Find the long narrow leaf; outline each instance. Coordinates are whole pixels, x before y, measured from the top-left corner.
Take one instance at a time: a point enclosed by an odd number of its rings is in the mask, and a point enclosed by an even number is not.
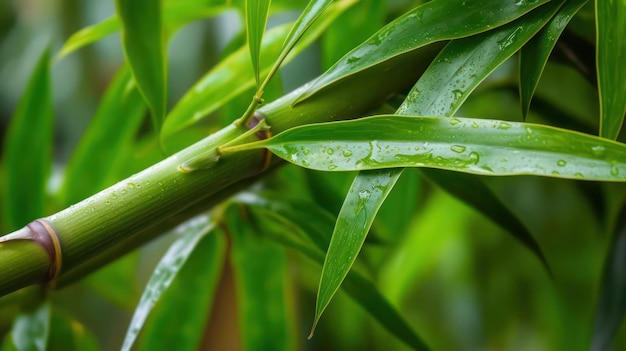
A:
[[[180,100],[167,116],[160,136],[167,146],[167,139],[178,132],[206,118],[213,112],[238,95],[246,91],[254,86],[253,72],[249,63],[249,53],[247,48],[243,47],[225,59],[200,79]],[[261,50],[261,74],[264,75],[268,73],[275,59],[279,55],[283,41],[290,29],[290,25],[283,25],[270,30],[265,34]],[[328,10],[325,16],[313,26],[296,46],[286,60],[288,62],[321,35],[330,23],[334,21],[340,13],[348,9],[349,5],[339,3]]]
[[[265,220],[271,219],[277,221],[281,225],[281,230],[275,231],[267,227],[263,227],[264,232],[272,230],[272,238],[298,251],[310,259],[322,265],[324,261],[324,253],[328,245],[317,243],[317,237],[316,230],[323,229],[325,221],[322,215],[322,228],[307,229],[318,224],[310,223],[309,215],[304,212],[288,210],[288,206],[273,198],[244,196],[238,199],[249,205],[253,213],[260,218],[259,222],[263,224]],[[375,285],[361,274],[352,270],[349,271],[341,288],[386,329],[400,340],[417,350],[428,350],[427,346],[400,314],[379,291]],[[292,234],[299,231],[308,236],[312,243],[304,242]],[[286,227],[290,228],[295,227],[296,231],[282,230]],[[332,223],[326,223],[327,230],[332,229]],[[315,204],[309,207],[315,210]]]
[[[433,62],[413,88],[397,112],[401,114],[414,115],[437,115],[449,117],[454,115],[474,89],[492,72],[528,42],[553,16],[564,1],[554,1],[539,8],[519,19],[491,31],[474,36],[455,40],[449,43]],[[472,205],[512,234],[538,256],[541,261],[548,267],[544,256],[535,240],[515,215],[508,210],[482,180],[472,175],[453,173],[432,169],[426,169],[422,172],[430,179],[450,193]]]
[[[221,13],[231,8],[228,4],[229,0],[189,1],[182,1],[172,0],[162,2],[163,12],[163,24],[170,35],[180,28],[190,22],[198,19],[210,17]],[[113,15],[98,23],[94,24],[81,29],[69,37],[59,52],[55,57],[55,61],[59,61],[70,54],[84,47],[100,40],[119,31],[121,27],[121,23],[118,15]]]
[[[490,31],[466,38],[451,41],[438,55],[414,87],[398,110],[397,114],[410,115],[421,115],[452,116],[477,86],[481,82],[498,67],[521,48],[549,21],[559,8],[563,0],[547,4],[518,20]]]
[[[121,350],[125,351],[129,351],[133,345],[148,316],[165,291],[169,288],[175,278],[202,238],[214,228],[214,224],[210,218],[205,216],[195,218],[180,226],[176,231],[181,235],[170,247],[158,264],[148,282],[140,301],[135,310],[125,337]]]
[[[227,152],[252,149],[267,148],[280,157],[292,163],[306,168],[327,171],[348,171],[397,167],[426,167],[451,170],[467,173],[498,176],[509,175],[535,175],[562,178],[615,181],[626,181],[626,145],[590,135],[543,125],[457,117],[446,119],[434,117],[376,116],[354,120],[315,124],[293,128],[266,140],[223,149]],[[330,149],[342,151],[330,153]]]
[[[571,19],[588,0],[575,0],[566,2],[563,6],[544,28],[523,47],[520,52],[520,95],[522,111],[524,118],[528,113],[531,100],[548,59],[561,34]]]
[[[50,56],[47,49],[40,58],[32,74],[26,90],[23,94],[14,114],[7,132],[4,148],[4,164],[6,187],[2,201],[2,213],[5,229],[14,230],[34,219],[44,216],[44,199],[46,195],[46,183],[51,170],[52,162],[53,122],[54,117],[51,93],[49,64]]]
[[[118,180],[119,173],[125,159],[121,156],[130,146],[143,119],[145,110],[144,102],[134,83],[128,67],[124,66],[120,70],[109,86],[88,129],[71,158],[66,169],[60,193],[61,203],[68,206],[84,198],[93,194]]]
[[[273,242],[259,236],[250,223],[242,219],[237,207],[231,207],[226,213],[226,220],[233,244],[232,258],[236,281],[239,322],[243,345],[243,350],[289,350],[293,348],[292,335],[287,293],[288,279],[286,255],[284,249]]]
[[[604,270],[599,298],[596,310],[591,351],[599,351],[608,350],[612,340],[623,321],[626,314],[626,276],[625,272],[626,262],[626,203],[624,203],[618,216],[618,220],[609,253],[604,265]]]
[[[121,26],[118,16],[114,15],[94,25],[83,28],[72,35],[65,43],[55,58],[55,62],[85,46],[102,39],[118,31]]]
[[[141,337],[138,349],[147,351],[160,349],[186,351],[198,350],[203,337],[217,287],[221,274],[226,252],[226,240],[223,234],[216,232],[202,238],[173,282],[153,311],[147,322]],[[174,323],[177,328],[170,328]]]
[[[342,207],[337,220],[323,266],[318,291],[315,316],[311,336],[322,314],[339,288],[350,269],[354,263],[380,207],[398,179],[395,175],[395,170],[382,169],[370,172],[360,173],[360,177],[356,178]],[[370,197],[376,200],[370,202]],[[332,149],[327,149],[328,154]],[[336,152],[342,152],[338,148]]]
[[[626,2],[617,0],[596,0],[596,35],[597,39],[596,56],[600,102],[600,136],[611,139],[616,139],[621,129],[626,111],[626,67],[623,60],[626,55]]]
[[[252,63],[257,88],[260,84],[260,75],[261,69],[260,60],[262,39],[265,31],[271,0],[246,0],[245,4],[246,22],[246,27],[248,46]]]
[[[451,42],[440,54],[412,90],[403,105],[398,109],[398,113],[403,115],[415,113],[438,114],[449,116],[454,113],[470,93],[483,79],[516,51],[544,25],[561,4],[556,2],[544,6],[522,19],[485,33]],[[326,258],[320,282],[314,327],[357,256],[368,232],[369,228],[386,196],[402,173],[401,169],[360,172],[342,207]],[[382,193],[368,194],[367,200],[371,207],[359,218],[351,215],[363,200],[361,188],[369,188],[372,179],[381,179],[376,186],[387,191]],[[517,231],[521,240],[546,263],[538,246],[529,234],[524,231]],[[482,184],[479,180],[473,179],[473,183]],[[335,246],[331,244],[336,241],[342,244]],[[328,153],[334,152],[332,148],[327,148]],[[485,190],[483,186],[473,190]]]
[[[160,0],[116,0],[117,11],[122,24],[122,41],[125,55],[130,67],[137,85],[151,111],[154,129],[158,132],[165,116],[167,97],[167,66],[165,33],[162,24]]]
[[[483,32],[504,24],[547,2],[542,0],[532,2],[508,0],[466,1],[458,0],[433,0],[422,5],[407,13],[389,24],[376,33],[361,45],[346,55],[312,84],[298,99],[296,103],[304,100],[323,88],[349,75],[398,55],[417,49],[433,42],[464,37]]]
[[[268,79],[276,72],[287,56],[295,46],[296,44],[313,24],[330,5],[335,0],[313,0],[309,2],[292,27],[286,37],[280,52],[269,74]]]

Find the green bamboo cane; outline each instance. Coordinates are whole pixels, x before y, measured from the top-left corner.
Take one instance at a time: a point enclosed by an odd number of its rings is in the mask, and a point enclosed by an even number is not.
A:
[[[242,184],[267,170],[268,166],[280,162],[275,158],[269,162],[271,155],[265,150],[239,153],[221,157],[215,148],[228,143],[252,141],[269,135],[259,127],[266,124],[274,134],[299,125],[357,117],[378,106],[391,94],[414,82],[442,45],[435,44],[394,58],[350,77],[293,106],[293,103],[305,87],[259,109],[256,118],[258,133],[253,133],[248,126],[230,125],[195,144],[136,174],[58,213],[32,222],[27,226],[0,239],[0,296],[33,284],[45,284],[53,288],[58,282],[72,281],[152,239],[177,223],[199,211],[208,209],[240,189]]]

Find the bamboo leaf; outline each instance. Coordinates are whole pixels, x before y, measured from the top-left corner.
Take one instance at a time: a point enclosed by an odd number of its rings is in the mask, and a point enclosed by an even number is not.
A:
[[[47,49],[41,56],[32,74],[29,82],[14,113],[6,135],[4,147],[4,167],[6,188],[3,195],[2,208],[3,222],[6,229],[13,230],[25,225],[32,220],[44,216],[44,201],[46,194],[46,183],[51,170],[52,162],[53,128],[54,116],[52,102],[49,65],[50,55]]]
[[[319,244],[316,231],[324,226],[326,214],[321,216],[322,227],[311,229],[311,225],[318,226],[310,222],[309,216],[306,212],[290,211],[288,206],[293,202],[283,203],[273,197],[267,197],[265,193],[260,197],[247,194],[237,199],[250,205],[252,212],[262,225],[268,220],[274,220],[280,224],[280,230],[273,230],[270,226],[264,225],[262,230],[276,240],[287,246],[295,249],[310,259],[322,265],[324,261],[324,254],[328,244]],[[386,299],[372,282],[357,272],[350,270],[347,275],[341,287],[377,321],[393,335],[416,350],[427,350],[428,348],[401,315]],[[299,232],[309,237],[309,241],[304,241],[294,234]],[[308,207],[316,213],[316,205],[312,204]],[[328,222],[326,230],[330,231],[332,227],[332,222]],[[284,228],[295,228],[295,230],[284,230]]]
[[[544,28],[527,43],[520,51],[520,95],[522,111],[524,118],[528,115],[531,100],[548,59],[561,34],[569,22],[578,11],[588,0],[566,1],[563,6]]]
[[[313,24],[331,4],[335,0],[311,0],[307,5],[291,28],[282,46],[280,53],[269,74],[267,79],[270,79],[278,69],[285,59],[295,46],[296,44],[309,29]]]
[[[167,146],[167,139],[178,132],[206,118],[213,112],[235,97],[253,87],[254,87],[253,71],[249,63],[249,51],[244,47],[223,60],[215,67],[201,78],[180,100],[170,112],[165,121],[161,136]],[[291,25],[283,25],[270,30],[265,34],[261,50],[261,74],[264,75],[268,73],[275,59],[280,53],[282,44],[290,29]],[[348,5],[338,3],[337,6],[332,6],[323,18],[314,25],[297,45],[284,62],[288,62],[321,35],[330,23],[334,21],[338,15],[347,9]]]
[[[614,337],[623,321],[626,314],[626,274],[624,274],[624,267],[626,267],[626,203],[624,203],[618,216],[618,220],[610,247],[610,252],[605,262],[601,288],[597,305],[596,310],[593,332],[593,337],[590,350],[595,351],[599,351],[608,350]]]
[[[359,253],[375,217],[380,207],[398,179],[395,175],[395,170],[382,169],[371,172],[360,173],[350,188],[349,193],[342,207],[337,220],[323,266],[318,291],[315,316],[311,333],[311,337],[322,314],[339,288]],[[369,201],[373,197],[376,201]]]
[[[521,19],[488,32],[470,37],[453,41],[444,49],[427,70],[409,94],[406,100],[398,110],[398,114],[406,115],[416,113],[440,114],[448,117],[457,110],[468,95],[484,78],[515,52],[547,22],[561,4],[556,2],[544,6]],[[359,173],[342,207],[326,258],[321,277],[313,329],[357,256],[378,210],[402,173],[401,169],[382,170]],[[545,260],[538,246],[530,235],[525,231],[517,231],[519,239],[534,251],[545,264]],[[352,215],[360,205],[362,208],[364,203],[370,204],[360,217]],[[373,188],[371,179],[379,179]],[[472,183],[483,184],[478,180],[474,179]],[[386,189],[384,191],[370,191],[375,189]],[[477,190],[487,188],[483,186],[472,190]],[[506,212],[500,205],[500,212]],[[516,218],[510,214],[507,219]],[[328,148],[326,152],[331,153],[332,149]],[[333,246],[335,240],[340,244]],[[497,199],[493,195],[489,200]],[[363,194],[368,195],[364,201]]]
[[[563,1],[553,1],[515,21],[490,31],[469,37],[451,41],[438,55],[416,84],[398,110],[397,114],[410,115],[423,115],[452,116],[459,108],[471,93],[486,77],[522,47],[549,21],[559,8]]]
[[[543,125],[457,117],[446,119],[434,117],[377,116],[355,120],[314,124],[293,128],[266,140],[223,149],[225,153],[266,147],[280,157],[292,163],[306,168],[327,171],[346,171],[389,168],[394,167],[425,167],[451,170],[467,173],[498,176],[509,175],[534,175],[561,178],[614,181],[626,181],[626,145],[590,135]]]
[[[449,117],[455,114],[467,98],[484,79],[527,43],[554,15],[562,5],[563,1],[555,1],[541,7],[519,19],[493,30],[470,37],[454,40],[444,48],[415,85],[396,113],[405,115],[437,115]],[[426,169],[422,172],[434,182],[450,193],[470,204],[507,230],[538,256],[544,265],[549,270],[545,257],[534,239],[515,215],[507,209],[489,188],[485,186],[482,180],[471,175],[453,173],[432,169]]]
[[[121,25],[118,16],[114,15],[94,25],[83,28],[72,35],[65,43],[55,58],[55,61],[58,61],[77,50],[83,47],[113,34],[119,30]]]
[[[162,5],[163,9],[163,21],[168,33],[172,33],[186,24],[195,20],[210,17],[221,13],[230,8],[227,0],[189,1],[182,1],[172,0],[170,1],[163,1]],[[117,15],[113,15],[98,23],[81,29],[68,38],[59,52],[55,57],[55,61],[59,61],[70,54],[84,47],[100,40],[119,31],[121,27],[120,19]]]
[[[334,83],[356,72],[402,54],[419,48],[434,42],[464,37],[483,32],[504,24],[547,2],[543,0],[528,2],[522,2],[510,0],[467,1],[457,0],[434,0],[417,7],[385,26],[361,45],[350,52],[339,61],[319,78],[297,99],[295,103],[301,102],[325,87]]]
[[[194,218],[177,228],[176,231],[180,236],[170,247],[157,265],[145,288],[140,301],[135,310],[125,337],[121,350],[125,351],[129,351],[133,345],[148,316],[152,311],[155,305],[170,286],[189,258],[202,238],[214,229],[214,223],[207,215]]]
[[[290,327],[292,323],[287,302],[288,281],[286,254],[283,248],[268,240],[259,236],[250,223],[242,220],[238,207],[232,207],[226,211],[226,222],[233,242],[232,261],[235,273],[240,331],[244,350],[290,350],[294,347],[292,339],[293,332]]]
[[[160,349],[177,350],[198,350],[203,337],[211,310],[213,300],[222,271],[226,250],[226,241],[223,234],[216,232],[201,239],[172,284],[155,307],[145,326],[139,345],[139,350],[156,350]],[[175,324],[177,328],[170,328]]]
[[[246,22],[246,27],[248,46],[252,63],[257,88],[260,84],[260,73],[261,69],[260,60],[262,39],[265,31],[271,0],[246,0],[245,4]]]
[[[20,314],[14,321],[11,334],[13,345],[17,351],[46,351],[50,331],[51,309],[49,303],[43,303],[32,311]]]
[[[626,2],[617,0],[595,0],[596,10],[596,56],[598,79],[598,87],[600,99],[600,136],[611,139],[616,139],[621,129],[626,111],[626,74],[626,67],[623,60],[626,55]]]
[[[130,71],[127,66],[123,66],[114,78],[106,92],[87,131],[72,156],[67,166],[59,196],[63,205],[68,206],[80,200],[101,190],[119,180],[120,176],[128,174],[121,174],[125,159],[119,156],[130,148],[143,119],[145,111],[145,104],[133,81]]]
[[[166,43],[164,30],[162,25],[160,1],[156,0],[116,0],[117,11],[122,25],[122,33],[121,37],[125,55],[137,85],[146,102],[150,109],[154,128],[158,133],[160,129],[166,112],[167,92],[167,82]]]

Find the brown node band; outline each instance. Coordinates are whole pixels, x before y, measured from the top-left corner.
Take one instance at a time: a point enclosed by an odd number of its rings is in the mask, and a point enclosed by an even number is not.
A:
[[[250,121],[247,126],[248,129],[251,129],[258,125],[261,121],[265,119],[264,115],[257,111],[253,115]],[[272,152],[268,149],[264,149],[265,154],[264,155],[264,159],[262,168],[261,172],[265,170],[270,166],[272,158]],[[260,130],[255,133],[255,135],[259,140],[263,140],[267,139],[271,137],[271,132],[268,128],[267,130]]]
[[[32,231],[32,241],[40,245],[48,254],[50,264],[46,275],[44,278],[44,282],[48,284],[50,287],[54,287],[56,280],[60,273],[62,262],[62,255],[60,242],[58,236],[53,228],[48,223],[41,219],[37,219],[26,226]]]

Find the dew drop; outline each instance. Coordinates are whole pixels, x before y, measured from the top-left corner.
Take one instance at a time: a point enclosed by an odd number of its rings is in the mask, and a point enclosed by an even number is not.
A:
[[[610,172],[612,176],[618,176],[619,174],[619,167],[618,169],[617,165],[613,164],[611,167],[611,168]]]
[[[506,122],[500,122],[498,126],[498,129],[507,130],[510,128],[511,128],[511,124]]]
[[[130,182],[128,183],[127,184],[128,188],[134,188],[136,187],[135,183],[131,182]]]
[[[593,153],[596,157],[601,156],[602,156],[605,151],[605,149],[603,146],[597,145],[598,146],[594,146],[591,148]]]
[[[480,158],[478,153],[476,152],[471,152],[469,155],[469,161],[473,164],[478,164]]]
[[[567,165],[567,161],[563,160],[558,160],[557,163],[558,166],[563,167]]]
[[[363,190],[358,193],[359,199],[366,201],[370,198],[371,194],[370,191],[366,190]]]
[[[349,150],[344,150],[342,154],[344,155],[342,156],[348,157],[352,156],[352,152]]]
[[[337,168],[337,166],[335,165],[330,165],[329,167],[328,165],[328,170],[332,170],[331,171]]]
[[[306,148],[303,150],[303,154],[305,155],[308,155],[310,153],[310,149]]]
[[[456,125],[460,123],[461,123],[461,119],[460,121],[458,118],[452,117],[454,118],[450,118],[450,124],[452,125]]]
[[[328,148],[327,151],[328,154],[331,155],[334,153],[334,149],[332,148]]]
[[[461,153],[465,152],[466,148],[465,146],[461,145],[454,145],[450,147],[451,151],[455,152],[456,153]]]

